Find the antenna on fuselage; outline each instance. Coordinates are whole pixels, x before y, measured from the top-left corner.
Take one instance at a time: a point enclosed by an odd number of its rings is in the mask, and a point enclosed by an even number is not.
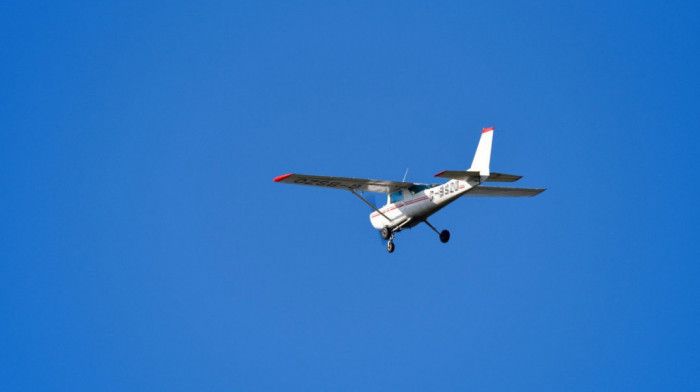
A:
[[[402,182],[405,182],[409,169],[407,168],[404,175]]]

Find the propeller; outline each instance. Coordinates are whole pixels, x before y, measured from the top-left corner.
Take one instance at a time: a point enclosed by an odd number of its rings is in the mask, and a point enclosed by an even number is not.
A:
[[[376,207],[382,207],[378,205],[377,193],[369,192],[367,193],[363,192],[362,195],[371,203]]]
[[[385,202],[384,200],[380,202],[379,199],[379,194],[371,192],[362,192],[362,196],[367,199],[370,203],[374,205],[375,207],[380,208]],[[376,232],[377,237],[382,244],[385,244],[386,240],[381,237],[381,233],[379,230],[375,230]]]

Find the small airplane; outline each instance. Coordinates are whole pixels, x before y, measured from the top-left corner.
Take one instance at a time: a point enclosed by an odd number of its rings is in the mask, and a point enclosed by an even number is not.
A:
[[[419,224],[424,223],[437,233],[441,242],[446,243],[451,238],[448,230],[439,231],[426,219],[457,199],[464,196],[499,197],[530,197],[540,194],[544,189],[481,186],[485,182],[515,182],[523,176],[490,172],[489,168],[494,128],[483,128],[477,149],[470,168],[465,171],[441,171],[434,176],[450,180],[443,184],[428,184],[405,182],[392,181],[339,177],[307,175],[290,173],[273,178],[273,182],[323,187],[348,190],[374,210],[370,215],[370,222],[375,229],[380,230],[381,237],[387,241],[387,252],[392,253],[395,248],[393,240],[396,233]],[[357,192],[387,193],[386,204],[379,209]]]

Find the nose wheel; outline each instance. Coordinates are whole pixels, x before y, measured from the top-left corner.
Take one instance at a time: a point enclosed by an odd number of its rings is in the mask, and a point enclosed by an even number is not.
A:
[[[388,239],[387,244],[387,251],[392,254],[395,249],[395,245],[393,241],[394,237],[396,233],[392,231],[387,228],[385,228],[388,232],[388,236],[384,239]],[[382,235],[384,238],[383,231],[385,230],[382,230]]]

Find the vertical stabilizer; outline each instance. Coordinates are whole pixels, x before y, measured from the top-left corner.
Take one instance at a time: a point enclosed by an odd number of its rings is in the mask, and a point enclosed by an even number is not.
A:
[[[494,127],[484,128],[470,169],[468,171],[478,171],[482,177],[488,177],[490,173],[489,169]]]

